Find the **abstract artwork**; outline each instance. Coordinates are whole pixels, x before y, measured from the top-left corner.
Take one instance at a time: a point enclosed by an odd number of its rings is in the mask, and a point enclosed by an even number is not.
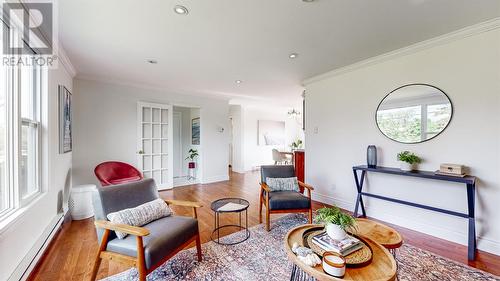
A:
[[[263,146],[268,146],[285,145],[285,123],[286,122],[282,121],[258,120],[258,145]]]
[[[61,154],[73,151],[72,150],[72,96],[65,86],[59,85],[59,151]]]
[[[200,145],[200,119],[199,117],[197,118],[192,119],[192,145]]]

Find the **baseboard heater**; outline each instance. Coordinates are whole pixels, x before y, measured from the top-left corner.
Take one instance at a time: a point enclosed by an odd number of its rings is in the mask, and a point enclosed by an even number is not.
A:
[[[35,267],[47,248],[64,221],[65,215],[62,213],[56,215],[49,226],[46,229],[29,252],[27,254],[14,271],[9,278],[8,281],[16,281],[20,280],[22,281],[27,280],[31,272]]]

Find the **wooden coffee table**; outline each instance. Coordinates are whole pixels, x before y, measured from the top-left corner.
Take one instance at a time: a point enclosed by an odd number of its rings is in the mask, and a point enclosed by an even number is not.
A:
[[[372,220],[361,218],[357,218],[356,221],[357,229],[356,234],[365,237],[369,238],[384,246],[386,249],[393,250],[399,248],[403,244],[403,240],[401,235],[395,230],[387,226]]]
[[[391,281],[396,279],[396,274],[397,268],[395,259],[386,248],[369,237],[361,235],[372,250],[373,254],[371,263],[366,266],[358,268],[346,268],[345,276],[342,278],[336,278],[325,273],[322,268],[322,265],[311,267],[301,262],[291,250],[293,243],[296,242],[301,246],[303,246],[303,233],[310,228],[321,226],[314,224],[308,224],[296,227],[289,231],[285,237],[284,241],[285,247],[288,257],[293,263],[292,279],[294,279],[298,276],[303,280],[308,280],[309,277],[313,277],[319,280],[350,280],[365,281]],[[298,269],[299,268],[309,276],[302,276]]]

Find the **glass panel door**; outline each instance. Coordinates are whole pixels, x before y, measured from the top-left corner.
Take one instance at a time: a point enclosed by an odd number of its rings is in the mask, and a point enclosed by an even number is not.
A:
[[[139,167],[146,178],[154,178],[158,189],[170,189],[173,185],[173,162],[170,154],[172,150],[172,121],[172,108],[170,105],[139,102],[138,107],[138,127]]]

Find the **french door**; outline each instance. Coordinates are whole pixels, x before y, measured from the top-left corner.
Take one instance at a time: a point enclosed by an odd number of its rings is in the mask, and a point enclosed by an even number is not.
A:
[[[173,158],[171,157],[173,149],[172,136],[173,136],[172,123],[172,105],[162,104],[139,102],[137,112],[138,110],[138,164],[139,168],[146,178],[154,178],[158,189],[169,189],[173,187]]]

